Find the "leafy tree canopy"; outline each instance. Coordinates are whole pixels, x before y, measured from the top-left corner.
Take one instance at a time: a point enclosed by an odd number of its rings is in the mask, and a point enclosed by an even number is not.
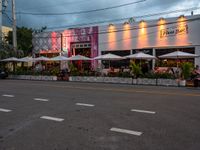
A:
[[[42,32],[48,28],[46,27],[42,27],[42,28],[38,30],[30,28],[22,27],[18,27],[17,30],[17,48],[19,51],[23,51],[24,55],[26,56],[31,54],[32,52],[33,45],[32,44],[32,35],[33,33],[37,33]],[[13,45],[12,36],[13,38],[12,32],[11,30],[8,34],[7,38],[6,36],[6,41],[7,41],[9,45]]]

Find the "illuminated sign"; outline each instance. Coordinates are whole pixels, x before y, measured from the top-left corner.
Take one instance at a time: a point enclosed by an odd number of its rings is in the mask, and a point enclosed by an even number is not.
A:
[[[162,38],[170,36],[180,35],[184,34],[188,34],[188,25],[184,25],[182,26],[177,26],[176,28],[172,28],[164,29],[160,30],[160,38]]]
[[[60,53],[62,51],[60,50],[40,50],[39,54],[40,53],[41,54],[45,54],[56,53]]]

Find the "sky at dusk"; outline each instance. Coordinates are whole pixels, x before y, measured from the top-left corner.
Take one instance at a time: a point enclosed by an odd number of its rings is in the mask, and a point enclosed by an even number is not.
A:
[[[191,10],[183,12],[173,13],[169,13],[163,14],[159,16],[158,15],[144,18],[141,16],[146,15],[174,11],[182,9],[196,8],[193,10],[194,14],[200,14],[200,0],[117,0],[80,0],[15,0],[16,4],[17,22],[17,26],[24,26],[34,28],[41,28],[42,26],[46,26],[51,29],[60,29],[63,27],[67,27],[72,26],[79,24],[85,24],[97,22],[97,24],[100,22],[105,24],[109,24],[109,20],[121,19],[125,18],[129,18],[133,17],[137,21],[144,19],[154,19],[162,17],[170,17],[182,15],[191,15]],[[11,0],[9,0],[8,5],[5,11],[11,19]],[[4,21],[8,24],[12,24],[8,17],[4,16]],[[100,10],[105,8],[114,7],[119,6],[111,9]],[[79,12],[84,12],[86,11],[91,11],[91,12],[81,13]],[[54,15],[59,13],[63,15]],[[90,10],[98,10],[100,11],[92,11]]]

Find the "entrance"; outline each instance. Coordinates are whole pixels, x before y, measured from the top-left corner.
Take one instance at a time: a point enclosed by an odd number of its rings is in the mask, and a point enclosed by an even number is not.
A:
[[[89,57],[90,59],[91,55],[91,43],[87,42],[83,43],[73,43],[71,44],[72,54],[72,55],[76,56],[74,55],[81,55],[87,57]],[[90,70],[91,64],[91,62],[89,61],[75,61],[73,62],[72,62],[74,66],[78,68],[79,69]]]

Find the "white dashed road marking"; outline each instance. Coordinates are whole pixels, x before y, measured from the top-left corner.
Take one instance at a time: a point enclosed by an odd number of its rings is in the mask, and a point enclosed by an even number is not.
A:
[[[76,105],[89,107],[94,107],[96,105],[90,104],[80,103],[76,103]]]
[[[60,122],[64,121],[65,120],[61,118],[57,118],[48,116],[43,116],[39,118],[49,120]]]
[[[111,128],[110,130],[114,132],[125,133],[125,134],[129,134],[137,136],[141,136],[142,134],[142,132],[135,131],[123,129],[117,128]]]
[[[9,97],[13,98],[14,96],[15,95],[11,95],[5,94],[1,96],[5,97]]]
[[[50,101],[48,99],[36,98],[33,99],[37,101],[41,101],[45,102]]]
[[[0,112],[11,112],[13,110],[11,110],[0,108]]]
[[[141,110],[135,109],[131,109],[131,111],[135,112],[144,113],[155,114],[157,112],[151,111]]]

